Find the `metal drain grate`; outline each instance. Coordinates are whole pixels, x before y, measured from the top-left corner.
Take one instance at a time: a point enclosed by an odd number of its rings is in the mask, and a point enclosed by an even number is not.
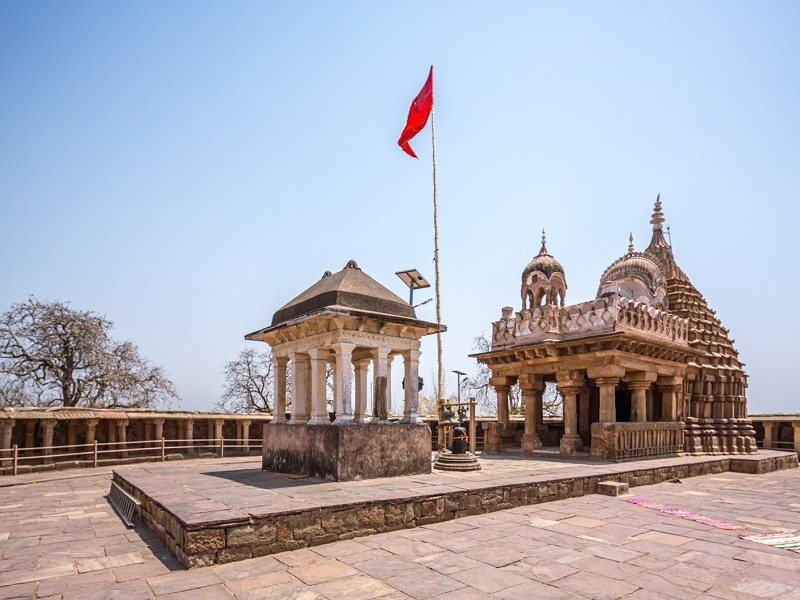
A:
[[[133,521],[133,517],[137,510],[142,505],[139,501],[124,490],[112,480],[110,492],[106,497],[128,528],[134,527]]]

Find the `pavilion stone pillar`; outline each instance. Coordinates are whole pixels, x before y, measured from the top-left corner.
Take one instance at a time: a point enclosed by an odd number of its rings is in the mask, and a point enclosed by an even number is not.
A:
[[[682,394],[682,385],[683,381],[681,377],[657,377],[658,390],[662,393],[662,421],[676,421],[678,418],[678,407],[677,403],[679,394]],[[718,403],[721,409],[722,404]]]
[[[35,445],[35,429],[37,421],[31,419],[26,421],[25,446],[25,448],[33,448]]]
[[[117,435],[117,441],[121,444],[119,452],[120,457],[124,458],[128,458],[128,451],[124,445],[127,441],[127,433],[128,419],[122,419],[116,421]]]
[[[113,419],[106,420],[107,438],[107,443],[116,443],[117,439],[116,432],[117,434],[116,425]]]
[[[286,423],[286,379],[287,373],[288,357],[282,356],[273,356],[273,360],[274,376],[273,380],[274,388],[274,409],[270,423]]]
[[[193,437],[194,419],[189,419],[185,421],[184,426],[185,438],[189,447],[193,446]]]
[[[245,447],[249,445],[249,429],[251,424],[251,420],[240,420],[241,434],[241,444]]]
[[[154,420],[154,440],[160,443],[164,436],[163,432],[163,428],[165,420],[164,418],[158,418]]]
[[[583,387],[578,390],[578,430],[585,447],[591,445],[591,426],[590,403],[590,389],[587,387]]]
[[[99,421],[98,419],[87,419],[86,422],[86,444],[94,444],[96,437],[96,428]]]
[[[583,449],[583,443],[578,433],[577,397],[584,385],[583,371],[575,370],[571,371],[561,371],[557,373],[557,384],[563,399],[564,434],[560,441],[560,454],[572,454]]]
[[[800,453],[800,422],[796,421],[792,422],[793,432],[793,445],[796,452]]]
[[[501,430],[507,429],[510,425],[509,402],[509,391],[514,382],[514,378],[502,376],[490,377],[489,384],[494,387],[497,397],[497,408],[498,422]]]
[[[354,421],[357,423],[365,423],[367,418],[366,408],[367,410],[368,380],[368,367],[371,359],[362,359],[354,361],[355,371],[355,390]]]
[[[353,410],[353,392],[352,353],[356,346],[352,343],[340,342],[333,345],[336,361],[334,376],[337,393],[335,409],[336,413],[336,417],[333,423],[335,425],[348,425],[354,423]]]
[[[540,401],[545,387],[545,383],[543,377],[539,376],[524,376],[520,378],[520,386],[523,394],[524,412],[525,419],[524,424],[524,433],[522,439],[522,451],[526,453],[531,453],[535,450],[541,448],[543,444],[537,428],[537,414],[536,416],[537,403],[536,398],[538,397]],[[508,392],[506,389],[504,401],[507,407],[507,400]],[[498,408],[500,405],[500,395],[498,392]]]
[[[631,422],[645,422],[648,420],[647,405],[647,392],[650,388],[652,383],[656,381],[657,374],[643,371],[638,371],[626,374],[624,379],[631,393]]]
[[[213,432],[212,438],[216,441],[223,440],[223,431],[224,419],[215,419],[209,421],[209,433]]]
[[[763,449],[772,449],[774,440],[774,432],[777,428],[775,422],[766,421],[762,423],[764,430]]]
[[[305,417],[309,425],[329,425],[330,421],[327,408],[326,393],[326,372],[329,350],[325,349],[315,348],[308,351],[309,360],[310,384],[310,389],[305,391],[306,395],[310,400],[310,417]],[[293,390],[293,405],[295,401]],[[294,416],[292,422],[296,422]]]
[[[77,428],[77,421],[73,420],[69,420],[67,424],[67,443],[69,451],[74,451],[75,449],[77,438],[76,430]]]
[[[52,449],[50,448],[53,444],[53,435],[55,426],[57,422],[55,419],[47,419],[40,421],[43,429],[43,439],[44,453],[45,457],[44,462],[48,464],[52,463],[52,459],[50,456],[52,453]]]
[[[392,385],[392,365],[396,355],[390,353],[387,359],[386,393],[386,406],[387,420],[389,419],[392,411],[393,390]]]
[[[416,349],[403,352],[404,366],[405,390],[404,415],[400,423],[410,423],[417,424],[422,422],[418,414],[419,394],[419,359],[421,352]]]
[[[599,422],[616,422],[616,398],[615,396],[616,388],[620,380],[625,374],[625,368],[615,365],[605,365],[598,367],[594,367],[587,370],[588,376],[596,381],[595,383],[599,389],[600,401]]]
[[[11,449],[12,433],[13,427],[15,423],[15,419],[4,419],[0,421],[0,451],[6,451]],[[11,465],[11,456],[9,452],[0,452],[0,466],[6,467]]]
[[[389,413],[389,405],[390,393],[388,389],[389,380],[388,371],[388,363],[390,348],[383,347],[379,347],[372,350],[374,379],[373,394],[373,415],[380,422],[387,422]]]
[[[306,424],[309,420],[310,414],[313,410],[313,398],[310,393],[309,379],[313,380],[313,375],[310,369],[311,362],[308,354],[292,353],[290,356],[292,367],[292,407],[290,424]]]

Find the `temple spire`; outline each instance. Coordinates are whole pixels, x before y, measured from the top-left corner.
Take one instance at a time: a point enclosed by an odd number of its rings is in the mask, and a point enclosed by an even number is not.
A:
[[[540,250],[539,255],[548,254],[549,254],[546,247],[546,235],[544,227],[542,230],[542,245]]]
[[[628,254],[633,254],[635,251],[633,243],[633,237],[632,232],[630,232],[629,239]]]
[[[662,230],[662,223],[665,221],[663,212],[662,211],[662,204],[660,200],[660,193],[659,193],[656,200],[652,217],[650,222],[653,226],[653,230]]]

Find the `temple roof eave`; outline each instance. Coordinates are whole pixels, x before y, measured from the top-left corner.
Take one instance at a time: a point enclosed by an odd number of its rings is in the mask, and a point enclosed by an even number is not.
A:
[[[380,323],[389,323],[414,328],[421,336],[448,331],[446,326],[421,320],[383,313],[364,311],[343,307],[330,306],[303,315],[291,320],[267,327],[245,335],[245,340],[252,341],[265,341],[273,335],[279,332],[328,318],[343,317],[353,317],[364,320],[368,320]]]

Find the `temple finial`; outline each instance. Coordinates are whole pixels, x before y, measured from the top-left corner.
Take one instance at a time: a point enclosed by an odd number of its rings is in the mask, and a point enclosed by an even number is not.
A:
[[[546,235],[544,227],[542,230],[542,244],[539,255],[545,254],[549,254],[548,253],[546,246]]]
[[[661,230],[662,226],[661,224],[665,221],[663,212],[662,211],[662,204],[660,200],[660,193],[659,193],[656,200],[652,217],[650,222],[653,226],[653,230]]]
[[[628,254],[633,254],[635,251],[633,243],[633,237],[632,232],[630,232],[629,239]]]

